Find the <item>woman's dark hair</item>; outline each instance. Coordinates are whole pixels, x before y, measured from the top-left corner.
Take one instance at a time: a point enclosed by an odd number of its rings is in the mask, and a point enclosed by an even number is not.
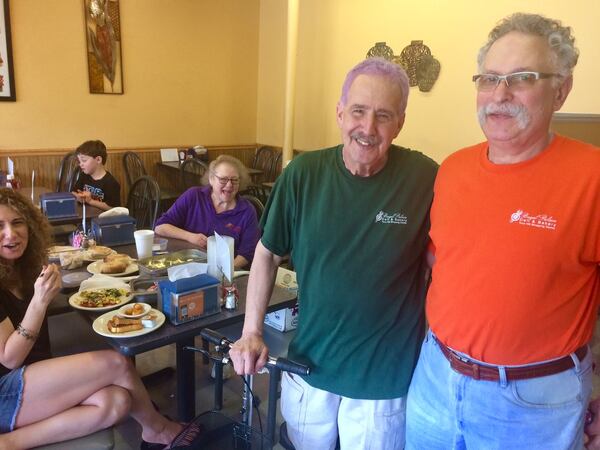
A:
[[[13,190],[5,188],[0,188],[0,204],[11,208],[25,220],[28,230],[28,243],[24,253],[13,265],[8,264],[6,260],[0,257],[0,284],[4,287],[15,287],[30,288],[38,277],[43,265],[47,262],[47,250],[51,240],[51,230],[49,222],[39,209],[32,204],[30,200]]]

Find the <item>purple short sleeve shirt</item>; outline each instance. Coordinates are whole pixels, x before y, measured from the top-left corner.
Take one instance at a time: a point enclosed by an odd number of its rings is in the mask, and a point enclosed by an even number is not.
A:
[[[237,198],[237,203],[234,209],[217,214],[211,199],[211,186],[192,187],[181,195],[169,210],[158,219],[156,225],[169,224],[193,233],[202,233],[208,236],[214,235],[215,231],[219,234],[233,237],[235,242],[235,255],[241,255],[251,262],[254,255],[255,248],[260,237],[260,233],[255,209],[248,201],[240,197]]]

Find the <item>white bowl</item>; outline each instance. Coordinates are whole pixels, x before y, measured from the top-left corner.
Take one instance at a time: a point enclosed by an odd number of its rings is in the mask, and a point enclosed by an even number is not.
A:
[[[149,304],[143,303],[132,303],[125,305],[118,310],[118,316],[130,319],[134,319],[142,317],[150,311],[151,307]],[[131,313],[132,308],[137,304],[143,306],[143,312],[135,314]]]

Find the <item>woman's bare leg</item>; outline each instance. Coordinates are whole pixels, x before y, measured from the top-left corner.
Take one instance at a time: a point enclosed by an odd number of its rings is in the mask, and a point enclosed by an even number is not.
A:
[[[109,386],[98,391],[80,405],[76,406],[37,422],[19,428],[12,432],[0,436],[0,449],[25,449],[80,437],[108,427],[125,417],[130,409],[131,398],[125,389],[115,386]]]
[[[168,420],[155,410],[148,394],[132,364],[128,359],[116,352],[108,350],[106,351],[92,352],[52,359],[33,364],[27,367],[24,375],[25,381],[22,405],[16,420],[16,427],[20,428],[48,418],[73,408],[87,401],[103,388],[114,385],[127,391],[130,397],[130,415],[142,425],[142,438],[148,442],[169,443],[182,428],[180,424]],[[106,411],[112,400],[107,396],[101,396],[96,399],[101,405],[92,406]],[[104,423],[101,419],[97,419],[97,423]],[[99,426],[94,431],[103,427]]]

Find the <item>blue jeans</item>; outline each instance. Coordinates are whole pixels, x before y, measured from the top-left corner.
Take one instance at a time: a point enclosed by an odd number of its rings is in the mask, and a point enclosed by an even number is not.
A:
[[[406,450],[480,450],[517,450],[551,450],[582,449],[585,412],[592,389],[592,356],[590,350],[581,362],[573,353],[577,366],[557,374],[526,380],[504,381],[492,381],[476,380],[454,371],[442,353],[436,340],[430,332],[426,336],[409,390],[407,403]]]
[[[22,398],[24,382],[23,376],[25,365],[14,370],[0,378],[0,433],[5,433],[13,431],[17,415],[20,408]]]

